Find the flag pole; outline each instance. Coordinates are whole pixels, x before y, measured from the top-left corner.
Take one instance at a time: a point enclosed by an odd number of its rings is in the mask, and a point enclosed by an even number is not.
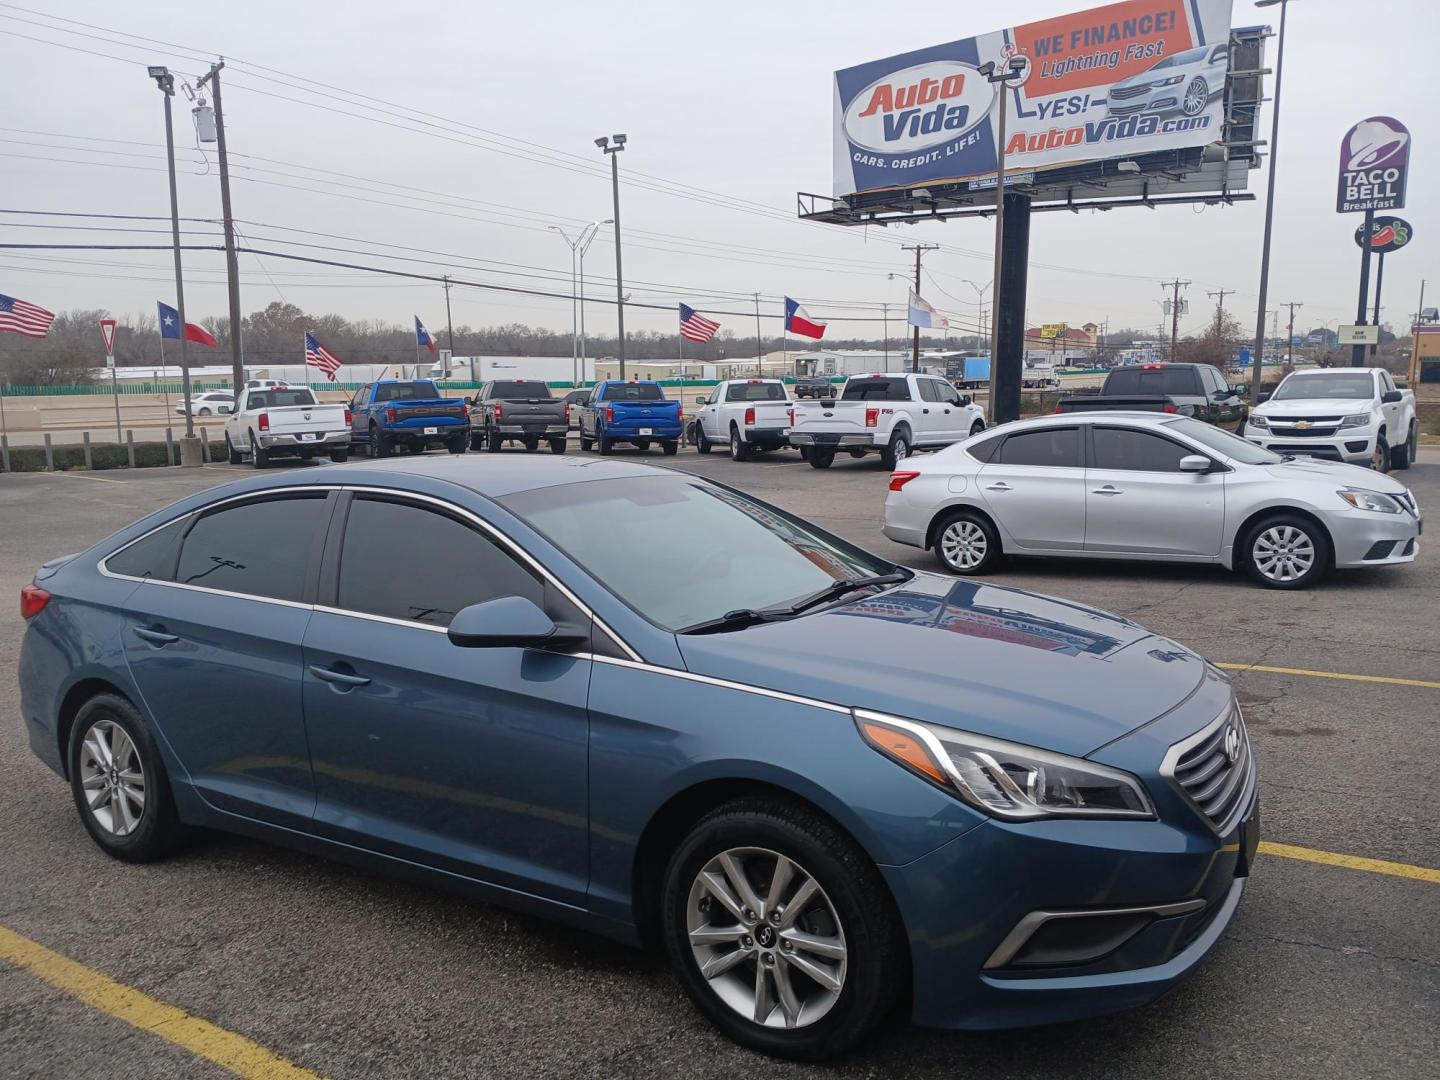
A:
[[[684,346],[683,319],[680,332],[678,333],[679,353],[679,367],[680,375],[683,379],[685,372],[683,350]]]
[[[165,357],[163,328],[162,327],[160,338],[161,381],[165,398],[165,405],[167,424],[170,420],[171,408],[169,391],[168,376]]]

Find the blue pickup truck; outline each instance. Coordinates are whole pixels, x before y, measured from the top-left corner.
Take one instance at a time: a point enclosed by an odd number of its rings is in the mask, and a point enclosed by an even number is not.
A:
[[[683,416],[680,402],[667,400],[660,385],[650,381],[615,381],[599,382],[579,412],[580,449],[588,451],[594,446],[601,455],[608,455],[616,442],[629,442],[641,450],[648,450],[652,442],[658,442],[666,455],[675,455],[683,432]]]
[[[350,402],[352,446],[361,449],[370,457],[385,457],[404,447],[413,453],[420,453],[433,446],[445,446],[454,455],[467,452],[470,440],[469,410],[462,398],[441,398],[433,380],[382,380],[362,385]]]

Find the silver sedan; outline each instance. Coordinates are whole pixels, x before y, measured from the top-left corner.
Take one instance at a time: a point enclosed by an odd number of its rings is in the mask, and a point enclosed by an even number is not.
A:
[[[1388,566],[1415,560],[1422,515],[1413,494],[1395,479],[1355,466],[1309,458],[1287,459],[1201,421],[1166,414],[1117,412],[1043,417],[1002,425],[924,459],[909,459],[891,476],[882,530],[892,541],[931,549],[947,568],[962,575],[992,571],[1003,554],[1212,563],[1247,571],[1260,585],[1288,590],[1312,586],[1331,569]]]

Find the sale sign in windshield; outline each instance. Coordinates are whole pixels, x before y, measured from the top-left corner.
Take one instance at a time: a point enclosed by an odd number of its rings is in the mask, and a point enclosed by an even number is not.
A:
[[[1112,5],[964,39],[837,71],[834,84],[835,134],[834,182],[836,194],[992,177],[998,160],[997,123],[998,87],[978,70],[989,61],[1002,71],[1018,55],[1026,60],[1018,78],[1007,83],[1006,169],[1022,172],[1152,151],[1204,145],[1222,138],[1224,86],[1229,64],[1230,0],[1130,0]]]

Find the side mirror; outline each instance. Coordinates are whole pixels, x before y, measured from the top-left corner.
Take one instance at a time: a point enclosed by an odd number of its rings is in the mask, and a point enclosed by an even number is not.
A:
[[[1193,473],[1203,473],[1209,471],[1212,464],[1209,458],[1203,455],[1196,454],[1182,457],[1179,462],[1179,471]]]
[[[1381,401],[1386,404],[1395,403],[1401,401],[1403,396],[1399,390],[1391,390],[1383,393],[1381,397]]]
[[[970,395],[962,395],[955,399],[955,403],[961,406],[969,406],[972,402]]]
[[[709,403],[707,396],[697,396],[694,400],[695,404],[703,406]]]
[[[467,606],[455,614],[446,632],[450,640],[456,646],[474,648],[515,647],[524,648],[561,644],[573,639],[568,635],[562,635],[553,620],[533,602],[525,598],[511,595]]]
[[[1268,391],[1264,391],[1257,397],[1257,402],[1262,404],[1268,401],[1272,397],[1272,392]]]
[[[1237,396],[1242,397],[1249,396],[1250,388],[1248,384],[1236,384],[1231,387],[1232,392]]]

